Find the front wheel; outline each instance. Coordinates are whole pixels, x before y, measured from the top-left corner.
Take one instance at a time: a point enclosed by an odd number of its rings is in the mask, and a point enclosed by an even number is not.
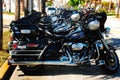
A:
[[[106,51],[105,56],[105,65],[102,65],[101,68],[106,72],[110,74],[112,74],[118,71],[119,67],[119,60],[117,55],[115,51],[116,50],[111,50],[110,48],[110,53],[107,53]]]

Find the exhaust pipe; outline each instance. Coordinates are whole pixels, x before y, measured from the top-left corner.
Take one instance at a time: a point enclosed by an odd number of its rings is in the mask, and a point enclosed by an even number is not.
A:
[[[61,65],[66,66],[78,66],[78,65],[72,62],[71,64],[69,61],[18,61],[10,60],[9,58],[8,63],[10,65],[59,65],[63,66]]]

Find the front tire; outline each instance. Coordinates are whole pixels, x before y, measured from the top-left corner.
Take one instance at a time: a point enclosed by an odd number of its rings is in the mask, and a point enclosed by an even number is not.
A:
[[[105,65],[102,65],[101,67],[105,72],[109,74],[113,74],[117,72],[119,69],[119,60],[117,55],[115,51],[116,50],[110,49],[111,50],[110,53],[107,53],[106,51],[105,56]]]

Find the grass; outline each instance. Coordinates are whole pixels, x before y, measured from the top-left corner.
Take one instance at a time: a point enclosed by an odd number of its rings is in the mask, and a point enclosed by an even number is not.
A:
[[[3,14],[14,15],[16,13],[8,12],[3,12]]]
[[[116,16],[116,14],[114,13],[107,13],[108,16]]]
[[[3,14],[14,15],[16,14],[13,12],[3,12]],[[25,12],[21,12],[20,15],[23,15],[24,13]]]
[[[117,18],[115,13],[107,13],[107,16],[113,16]],[[118,18],[120,18],[120,14],[119,14]]]
[[[3,34],[3,50],[0,50],[0,66],[2,66],[2,65],[8,57],[9,55],[9,53],[7,53],[8,45],[8,44],[10,38],[10,34],[9,29],[7,32],[6,30]]]

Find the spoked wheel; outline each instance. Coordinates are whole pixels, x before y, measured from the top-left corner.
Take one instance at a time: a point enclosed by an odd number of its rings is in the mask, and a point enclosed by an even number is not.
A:
[[[27,75],[31,75],[40,74],[40,72],[44,67],[42,64],[41,66],[39,65],[35,66],[31,65],[19,65],[19,67],[23,73]]]
[[[105,65],[103,65],[101,66],[103,70],[106,70],[104,71],[110,74],[112,74],[118,71],[119,67],[119,60],[117,55],[115,51],[116,50],[111,50],[110,53],[106,53],[105,56]]]

